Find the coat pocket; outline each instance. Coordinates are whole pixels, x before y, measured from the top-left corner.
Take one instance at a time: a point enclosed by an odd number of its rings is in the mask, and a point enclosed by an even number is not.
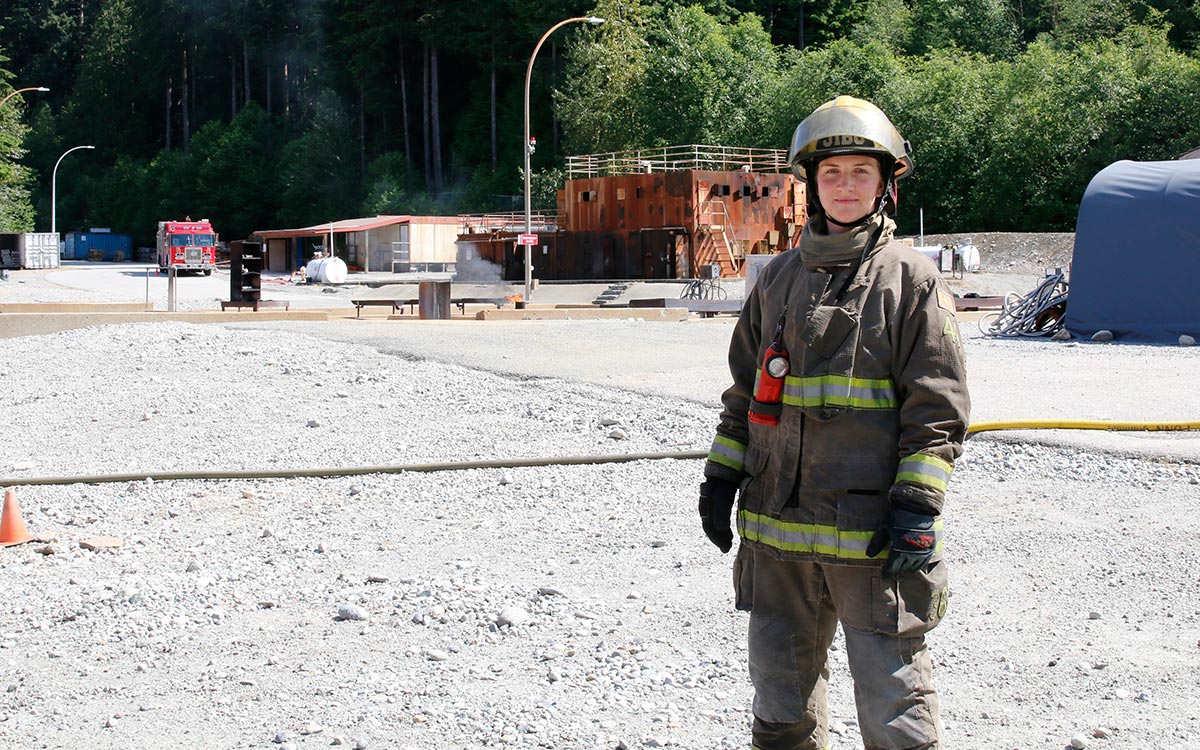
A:
[[[873,580],[875,608],[873,619],[876,629],[882,633],[909,638],[921,636],[937,626],[946,613],[948,605],[948,571],[944,561],[934,561],[924,569],[889,580],[876,576]]]
[[[800,336],[801,340],[805,342],[810,350],[821,357],[828,359],[838,352],[849,335],[859,324],[858,316],[839,306],[819,306],[813,309]]]

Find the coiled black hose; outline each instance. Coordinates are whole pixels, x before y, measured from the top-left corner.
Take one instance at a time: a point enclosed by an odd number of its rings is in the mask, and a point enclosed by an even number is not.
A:
[[[1052,335],[1062,327],[1068,293],[1068,282],[1060,269],[1045,278],[1037,288],[1024,297],[1012,292],[1005,296],[1001,311],[980,317],[978,325],[982,335],[998,337],[1035,336]]]

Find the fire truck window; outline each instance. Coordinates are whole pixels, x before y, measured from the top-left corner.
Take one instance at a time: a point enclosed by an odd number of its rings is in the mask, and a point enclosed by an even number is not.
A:
[[[172,235],[171,240],[171,247],[185,247],[193,245],[192,239],[192,235],[186,235],[178,234],[176,235]]]
[[[209,234],[198,234],[194,236],[194,243],[199,246],[211,246],[214,244],[213,239],[213,235]]]

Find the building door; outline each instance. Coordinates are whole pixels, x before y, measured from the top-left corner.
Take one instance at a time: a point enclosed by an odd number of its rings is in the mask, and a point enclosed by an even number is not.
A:
[[[642,266],[642,277],[650,279],[676,278],[677,241],[684,231],[679,228],[656,228],[640,231]]]

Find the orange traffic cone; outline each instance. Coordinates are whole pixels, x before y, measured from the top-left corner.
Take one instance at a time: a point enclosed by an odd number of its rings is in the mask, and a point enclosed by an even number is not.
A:
[[[30,535],[21,514],[20,506],[14,489],[8,489],[5,493],[3,508],[0,517],[0,546],[9,546],[21,544],[31,541],[34,537]]]

